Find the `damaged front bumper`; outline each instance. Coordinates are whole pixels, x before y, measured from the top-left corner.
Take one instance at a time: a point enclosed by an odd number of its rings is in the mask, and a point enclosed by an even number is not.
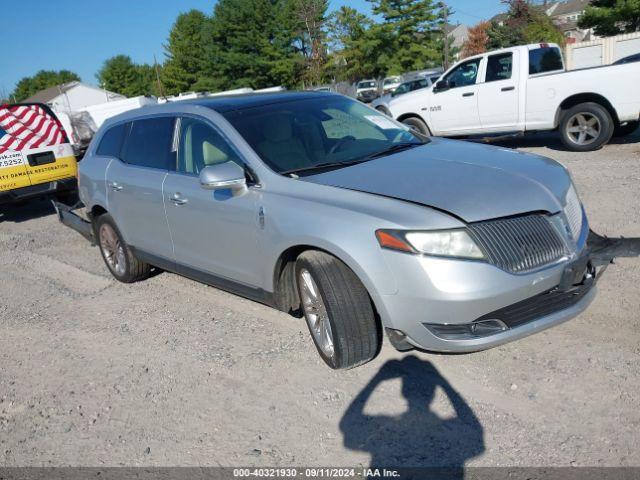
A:
[[[387,335],[393,346],[402,351],[408,350],[415,347],[438,352],[471,352],[491,348],[532,334],[551,327],[575,317],[587,308],[596,295],[596,284],[608,266],[615,258],[640,256],[640,238],[613,238],[603,237],[590,230],[586,247],[581,255],[566,266],[554,287],[533,296],[482,315],[469,323],[422,323],[424,330],[413,330],[413,334],[408,335],[401,330],[387,329]]]

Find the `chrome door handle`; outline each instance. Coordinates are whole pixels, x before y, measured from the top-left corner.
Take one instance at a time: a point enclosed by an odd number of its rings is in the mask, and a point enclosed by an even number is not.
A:
[[[180,193],[176,193],[171,197],[170,198],[171,202],[175,204],[176,205],[183,205],[187,203],[188,203],[188,199],[182,197]]]
[[[111,189],[114,191],[119,191],[123,190],[123,186],[119,184],[116,182],[112,182],[110,185]]]

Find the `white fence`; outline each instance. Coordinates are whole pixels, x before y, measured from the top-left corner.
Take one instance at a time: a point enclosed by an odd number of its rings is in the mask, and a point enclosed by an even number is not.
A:
[[[600,38],[590,41],[571,44],[567,44],[565,48],[565,56],[567,68],[572,69],[585,68],[610,64],[622,58],[636,53],[640,53],[640,32],[624,34],[613,37]]]

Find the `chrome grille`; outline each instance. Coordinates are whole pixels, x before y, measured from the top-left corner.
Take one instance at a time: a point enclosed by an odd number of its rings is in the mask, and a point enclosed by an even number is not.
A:
[[[470,224],[467,227],[470,235],[483,251],[489,262],[504,270],[514,273],[529,271],[556,261],[568,254],[566,245],[548,216],[541,214],[532,214],[523,216],[501,219]]]
[[[582,227],[582,221],[583,217],[582,212],[582,208],[575,189],[572,185],[566,194],[566,203],[564,211],[573,240],[578,241]]]

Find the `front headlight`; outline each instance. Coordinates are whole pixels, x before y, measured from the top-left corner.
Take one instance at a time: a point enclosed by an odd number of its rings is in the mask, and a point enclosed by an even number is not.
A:
[[[476,259],[483,259],[484,255],[478,246],[464,229],[456,229],[454,230],[426,231],[414,231],[380,230],[376,231],[376,236],[380,245],[384,248],[388,248],[413,253],[421,253],[429,255]]]

